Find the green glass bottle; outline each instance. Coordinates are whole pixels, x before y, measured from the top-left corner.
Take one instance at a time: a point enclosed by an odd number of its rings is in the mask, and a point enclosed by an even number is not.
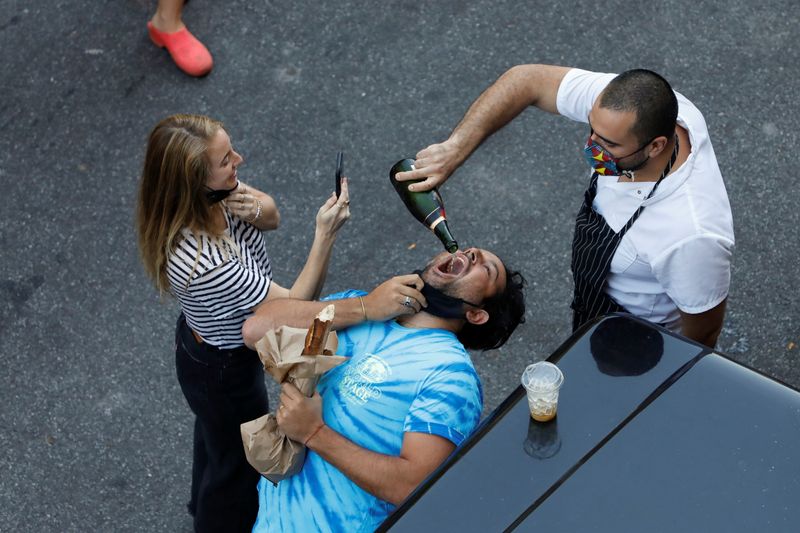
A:
[[[458,244],[451,234],[447,222],[443,200],[437,189],[420,192],[413,192],[408,190],[408,185],[422,180],[398,182],[395,178],[396,173],[414,170],[414,159],[403,159],[391,167],[390,174],[390,180],[393,186],[407,208],[416,219],[431,230],[440,240],[448,252],[453,253],[458,250]]]

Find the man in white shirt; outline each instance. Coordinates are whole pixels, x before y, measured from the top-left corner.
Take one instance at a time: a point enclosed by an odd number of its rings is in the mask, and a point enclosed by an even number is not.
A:
[[[713,348],[722,327],[730,280],[730,264],[734,243],[732,218],[728,197],[702,115],[686,97],[673,91],[665,79],[650,70],[631,70],[617,76],[551,65],[519,65],[509,70],[479,97],[447,140],[418,152],[414,171],[397,174],[397,180],[422,179],[412,190],[426,190],[444,183],[484,140],[531,105],[590,125],[584,154],[593,172],[576,222],[572,262],[575,285],[573,328],[607,312],[625,311],[662,325]]]

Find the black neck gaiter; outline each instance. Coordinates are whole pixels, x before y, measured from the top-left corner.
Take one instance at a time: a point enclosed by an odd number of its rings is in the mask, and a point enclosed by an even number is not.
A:
[[[428,313],[441,318],[457,318],[461,319],[465,318],[466,312],[464,308],[464,304],[468,304],[477,307],[478,306],[459,298],[448,295],[429,284],[425,283],[420,292],[425,296],[428,306],[422,309]],[[422,270],[416,270],[415,273],[422,276]]]
[[[216,190],[207,188],[206,194],[207,200],[212,204],[218,203],[226,198],[239,186],[239,181],[230,189],[222,189]]]

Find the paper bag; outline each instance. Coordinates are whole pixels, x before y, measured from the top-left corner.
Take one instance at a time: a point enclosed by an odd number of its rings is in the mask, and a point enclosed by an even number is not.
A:
[[[304,395],[311,397],[322,374],[346,361],[346,357],[327,355],[300,355],[303,349],[307,330],[283,326],[277,330],[269,331],[256,344],[256,348],[265,370],[280,384],[286,382],[293,383]],[[274,484],[298,472],[303,466],[306,450],[303,444],[291,440],[280,431],[274,414],[270,413],[257,419],[241,424],[240,429],[247,460],[255,469]],[[331,332],[324,348],[335,354],[338,342],[335,332]]]

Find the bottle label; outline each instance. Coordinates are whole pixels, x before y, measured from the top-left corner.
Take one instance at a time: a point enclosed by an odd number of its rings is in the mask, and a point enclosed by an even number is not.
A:
[[[437,219],[432,222],[429,226],[430,230],[434,230],[437,225],[442,222],[446,220],[445,219],[444,217],[438,217]]]
[[[424,223],[429,226],[430,229],[432,229],[440,222],[446,218],[443,209],[436,208],[428,214],[425,218]]]

